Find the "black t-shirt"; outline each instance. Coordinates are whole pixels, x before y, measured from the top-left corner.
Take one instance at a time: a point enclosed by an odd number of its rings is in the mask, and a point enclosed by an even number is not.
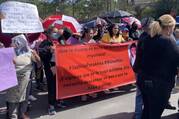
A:
[[[155,37],[151,38],[147,38],[141,42],[142,46],[140,56],[139,56],[137,52],[136,60],[138,56],[139,57],[141,58],[140,63],[140,69],[141,73],[147,75],[145,76],[156,77],[153,79],[159,79],[169,83],[173,86],[175,81],[174,76],[175,78],[176,70],[177,66],[179,66],[179,50],[174,40],[169,38],[164,37],[160,35],[156,35]]]

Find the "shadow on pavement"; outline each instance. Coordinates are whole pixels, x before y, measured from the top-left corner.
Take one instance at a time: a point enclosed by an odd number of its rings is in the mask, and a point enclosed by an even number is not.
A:
[[[123,112],[125,113],[120,113],[116,114],[108,115],[97,118],[94,119],[132,119],[132,118],[134,114],[135,113],[130,112],[132,113]]]
[[[135,86],[131,85],[127,85],[129,86],[124,86],[119,88],[119,90],[115,91],[111,91],[110,93],[106,94],[102,91],[103,92],[98,92],[97,95],[98,95],[97,98],[93,98],[89,96],[88,97],[87,101],[81,101],[81,96],[79,96],[63,100],[66,102],[67,106],[66,108],[60,108],[56,110],[59,111],[64,111],[68,109],[73,109],[71,108],[79,107],[84,105],[91,104],[91,103],[100,101],[105,100],[119,96],[120,96],[131,93],[135,92],[136,90]]]
[[[5,119],[5,117],[7,110],[6,112],[6,108],[5,99],[4,101],[5,97],[6,91],[2,91],[4,92],[0,92],[0,119]]]
[[[68,107],[62,108],[58,108],[56,109],[57,113],[63,111],[74,108],[89,104],[91,104],[91,103],[100,101],[116,97],[122,95],[128,94],[134,92],[135,92],[135,86],[131,85],[127,85],[129,86],[125,86],[118,89],[120,90],[114,91],[112,91],[108,94],[104,94],[104,92],[100,92],[98,93],[98,97],[96,98],[88,97],[88,100],[84,102],[82,101],[81,100],[81,96],[79,96],[67,99],[64,100],[67,106]],[[48,108],[47,99],[47,95],[35,95],[38,99],[38,100],[32,103],[32,109],[31,107],[29,113],[31,118],[38,118],[42,117],[46,115],[48,115],[47,108]],[[124,115],[126,114],[128,113],[124,113]],[[112,118],[110,119],[114,119],[116,118]],[[125,119],[125,118],[121,118],[121,119]],[[129,113],[130,117],[132,114],[130,115]],[[126,118],[126,119],[130,119],[128,118]]]
[[[161,118],[164,119],[179,119],[179,114],[177,113],[163,117]]]
[[[108,115],[97,118],[93,118],[96,119],[132,119],[132,118],[134,114],[133,112],[129,113],[125,112],[127,113],[123,112],[125,113],[120,113],[116,114]],[[179,114],[177,113],[163,117],[161,118],[164,119],[179,119]]]
[[[89,97],[87,101],[83,102],[82,100],[81,102],[81,96],[79,96],[67,99],[64,100],[67,105],[67,107],[63,108],[57,108],[57,113],[61,111],[63,111],[74,108],[89,104],[91,103],[100,101],[105,100],[119,96],[120,96],[134,92],[135,92],[135,86],[133,85],[127,85],[129,86],[125,86],[118,88],[120,89],[116,91],[112,91],[108,94],[103,93],[105,92],[100,92],[98,93],[98,97],[96,98]],[[48,110],[47,112],[48,106],[47,92],[43,92],[33,91],[33,95],[37,98],[37,100],[33,102],[31,102],[32,107],[29,108],[29,115],[32,119],[39,118],[43,117],[44,116],[48,115]],[[5,97],[5,93],[0,93],[0,119],[4,119],[5,117],[6,112]],[[104,117],[98,118],[101,119],[131,119],[129,118],[122,118],[126,116],[129,117],[133,116],[132,115],[132,113],[120,113],[122,114],[117,114],[111,115]]]
[[[29,111],[29,115],[32,119],[36,118],[40,118],[42,116],[48,115],[48,110],[47,112],[48,106],[47,92],[39,92],[39,94],[33,95],[38,99],[36,101],[32,102],[31,103],[32,107],[30,107],[28,113]]]

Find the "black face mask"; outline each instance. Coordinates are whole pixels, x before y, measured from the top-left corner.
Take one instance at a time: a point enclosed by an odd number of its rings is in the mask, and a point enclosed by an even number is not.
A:
[[[138,26],[137,28],[137,25],[136,25],[132,27],[132,29],[137,30]]]

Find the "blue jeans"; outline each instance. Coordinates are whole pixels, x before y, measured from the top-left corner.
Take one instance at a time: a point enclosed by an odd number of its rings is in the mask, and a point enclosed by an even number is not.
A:
[[[136,94],[135,107],[135,119],[141,119],[142,115],[143,105],[143,101],[141,92],[138,86],[137,85]]]

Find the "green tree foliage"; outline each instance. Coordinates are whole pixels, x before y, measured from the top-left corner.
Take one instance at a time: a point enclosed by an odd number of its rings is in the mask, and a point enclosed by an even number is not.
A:
[[[146,7],[142,10],[141,15],[142,17],[146,17],[150,16],[151,17],[155,17],[155,13],[154,15],[155,11],[152,7],[148,6]]]
[[[115,10],[124,10],[134,14],[135,15],[140,18],[148,16],[156,17],[156,18],[163,14],[168,13],[169,13],[171,9],[179,10],[179,0],[149,0],[153,2],[152,4],[144,6],[136,5],[128,0],[54,0],[54,2],[50,3],[43,2],[43,0],[16,0],[30,3],[37,5],[40,17],[43,19],[50,15],[55,14],[64,14],[68,15],[73,16],[78,19],[83,20],[87,19],[91,19],[95,17],[103,14],[106,12],[112,11]],[[1,3],[8,0],[0,0],[0,4]],[[135,2],[135,0],[132,1]]]
[[[177,0],[158,0],[154,5],[155,13],[154,11],[155,17],[158,17],[164,14],[169,14],[172,9],[177,11],[179,1]]]

